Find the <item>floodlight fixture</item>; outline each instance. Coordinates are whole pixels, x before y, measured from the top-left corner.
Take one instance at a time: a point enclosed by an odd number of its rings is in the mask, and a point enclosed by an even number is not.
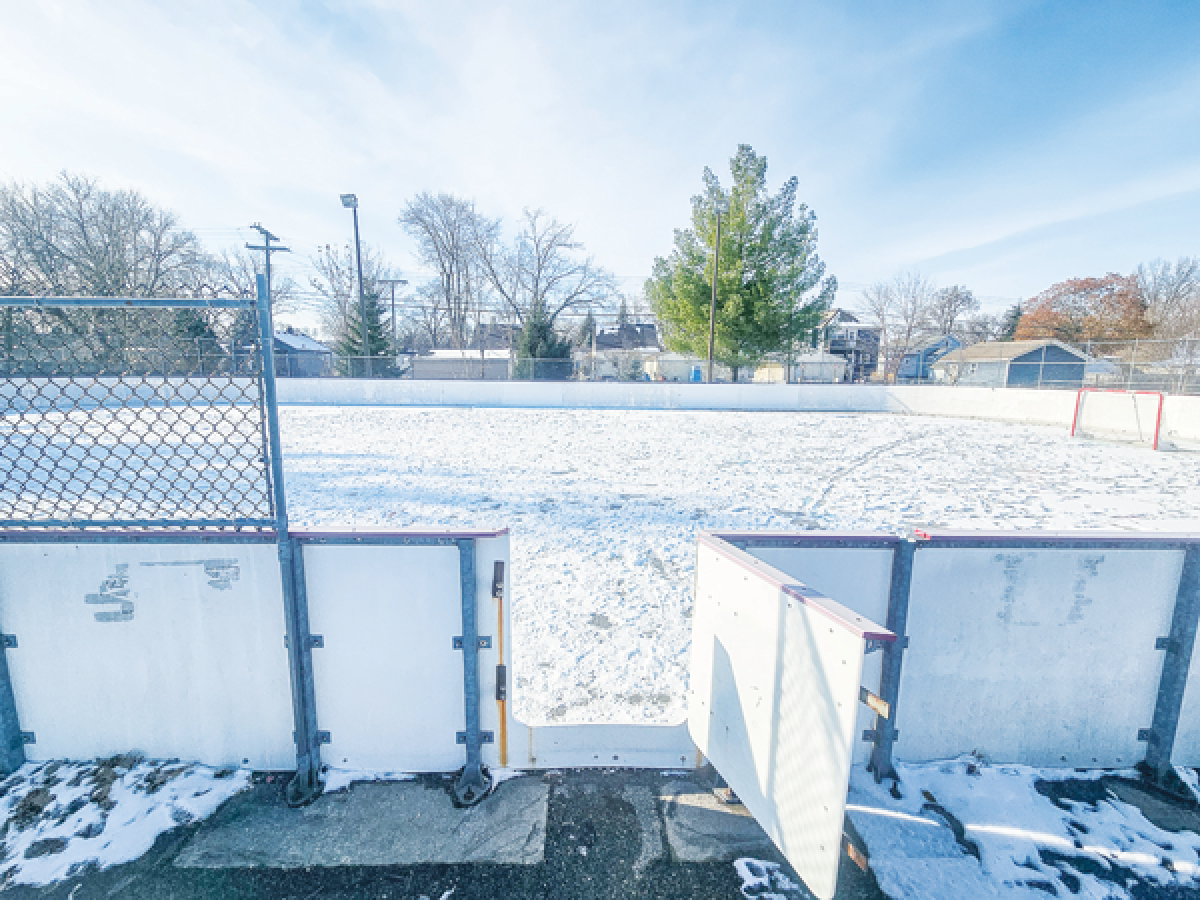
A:
[[[358,200],[356,194],[350,193],[340,195],[341,202],[344,208],[357,209],[358,205]]]

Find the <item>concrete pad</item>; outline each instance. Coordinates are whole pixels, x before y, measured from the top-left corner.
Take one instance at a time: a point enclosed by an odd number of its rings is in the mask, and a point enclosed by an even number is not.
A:
[[[775,852],[773,843],[746,808],[739,804],[727,805],[718,800],[711,791],[691,783],[667,784],[662,795],[664,819],[668,842],[674,857],[677,861],[698,863],[731,861],[744,856],[770,855]]]
[[[197,832],[174,860],[177,867],[216,869],[243,868],[289,868],[324,866],[489,863],[532,866],[544,860],[549,787],[539,778],[518,778],[503,782],[483,803],[468,809],[454,809],[447,789],[440,782],[364,783],[321,797],[309,807],[293,810],[280,803],[247,802],[234,807]]]

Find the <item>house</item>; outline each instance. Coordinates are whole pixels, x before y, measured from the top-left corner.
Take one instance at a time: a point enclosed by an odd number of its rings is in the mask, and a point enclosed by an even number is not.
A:
[[[785,365],[780,362],[771,362],[758,366],[754,373],[754,383],[782,383],[786,380],[792,383],[840,383],[845,381],[848,367],[847,360],[842,356],[825,353],[819,350],[796,356],[792,362],[790,379],[784,379]]]
[[[963,342],[952,335],[944,335],[926,341],[903,355],[897,368],[896,375],[896,382],[928,381],[933,378],[932,365],[946,355],[963,347]]]
[[[829,354],[839,356],[846,360],[847,365],[846,380],[855,381],[867,380],[878,368],[881,328],[861,323],[858,318],[848,311],[836,308],[826,312],[813,332],[813,347]]]
[[[696,357],[672,352],[663,352],[647,359],[645,363],[645,372],[652,380],[663,381],[701,383],[705,381],[707,369],[707,360]],[[714,362],[714,381],[729,381],[732,375],[731,371],[728,367]]]
[[[597,330],[591,343],[579,346],[573,355],[577,370],[583,378],[591,380],[640,380],[648,376],[650,361],[661,354],[657,326],[653,324],[627,324]]]
[[[274,339],[274,349],[276,373],[277,377],[324,377],[332,375],[333,363],[333,351],[328,346],[306,335],[293,331],[275,332]]]
[[[412,357],[411,371],[413,379],[424,380],[506,380],[511,376],[510,351],[506,349],[478,350],[439,349]]]
[[[950,383],[985,387],[1079,388],[1084,384],[1087,355],[1056,340],[1026,340],[1003,342],[986,342],[957,350],[936,362],[932,368],[935,378]]]

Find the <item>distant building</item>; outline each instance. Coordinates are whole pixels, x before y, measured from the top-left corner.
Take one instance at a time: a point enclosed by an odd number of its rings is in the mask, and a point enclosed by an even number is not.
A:
[[[333,362],[333,351],[328,346],[308,336],[295,332],[275,332],[274,339],[274,347],[276,374],[279,377],[325,377],[332,374]]]
[[[595,336],[596,351],[646,349],[661,350],[658,332],[656,324],[628,324],[614,327],[598,329]]]
[[[755,367],[753,379],[755,383],[781,383],[785,382],[801,384],[806,383],[840,383],[847,380],[848,363],[844,357],[818,351],[797,355],[792,361],[790,378],[785,377],[785,364],[781,362],[769,362]]]
[[[935,378],[951,383],[989,387],[1078,388],[1083,386],[1088,358],[1084,353],[1055,340],[1026,340],[1005,342],[987,342],[960,349],[942,358],[932,367]]]
[[[842,357],[847,363],[845,378],[851,381],[862,381],[874,374],[878,366],[881,328],[862,323],[851,313],[842,309],[832,309],[825,314],[813,332],[813,346],[828,354]]]
[[[411,366],[412,378],[419,380],[507,380],[510,376],[510,352],[506,349],[476,350],[441,349],[413,356]]]
[[[933,378],[932,365],[943,357],[963,347],[963,342],[952,335],[943,335],[923,342],[917,347],[904,354],[897,368],[896,375],[896,382],[928,381]]]

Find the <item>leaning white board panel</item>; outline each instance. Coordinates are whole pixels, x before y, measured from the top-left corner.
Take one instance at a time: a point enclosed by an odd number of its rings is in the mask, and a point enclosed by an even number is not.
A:
[[[886,622],[894,550],[890,547],[807,547],[799,545],[783,547],[747,547],[746,552],[826,596],[836,598],[839,603],[875,622]],[[883,653],[867,654],[863,664],[862,683],[876,693],[880,690]],[[876,714],[865,705],[860,705],[855,734],[861,736],[864,731],[875,728]],[[865,765],[869,761],[873,746],[869,741],[855,740],[853,763]]]
[[[132,543],[0,543],[0,628],[17,638],[17,647],[6,652],[21,727],[36,737],[25,749],[30,760],[97,758],[135,750],[153,758],[178,758],[214,764],[246,764],[259,769],[286,769],[295,766],[289,682],[279,564],[274,543]]]
[[[330,743],[322,749],[322,758],[333,765],[382,771],[445,772],[462,767],[466,750],[455,739],[465,727],[463,651],[454,647],[454,638],[463,634],[460,551],[456,545],[306,543],[302,545],[311,632],[322,637],[324,646],[312,650],[317,717],[321,730],[330,732]],[[495,742],[504,740],[494,696],[500,639],[496,606],[490,590],[495,561],[509,562],[507,537],[476,540],[477,634],[491,638],[491,647],[479,650],[481,730],[493,732]],[[483,746],[484,764],[500,764],[496,742]]]
[[[1133,765],[1143,758],[1146,746],[1137,740],[1138,729],[1150,726],[1162,669],[1162,651],[1155,651],[1156,639],[1169,633],[1184,551],[1167,549],[987,549],[930,547],[916,553],[907,626],[909,645],[905,653],[898,699],[896,759],[924,762],[978,752],[991,761],[1039,766],[1118,767]]]
[[[735,548],[702,537],[698,544],[689,717],[691,736],[818,898],[831,898],[835,891],[866,635],[891,637],[886,631],[790,580],[785,575]]]

